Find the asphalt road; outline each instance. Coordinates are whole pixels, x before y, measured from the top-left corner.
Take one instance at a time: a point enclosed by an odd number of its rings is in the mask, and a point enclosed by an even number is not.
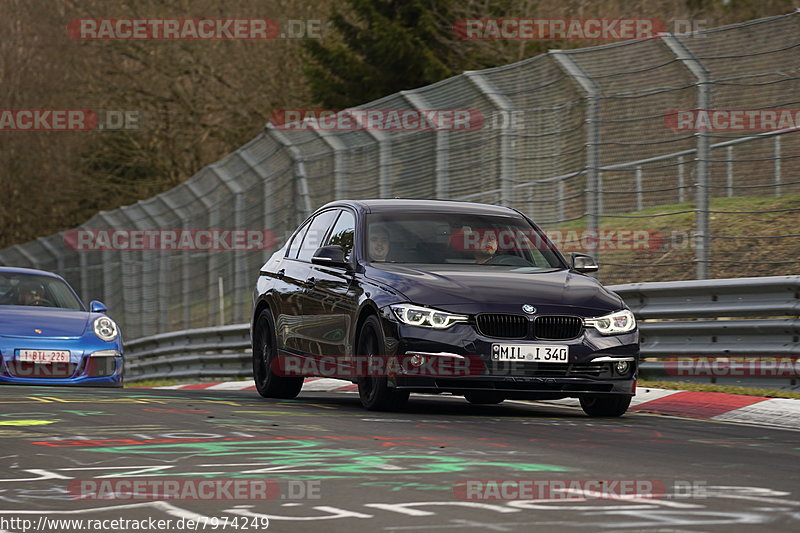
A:
[[[94,530],[299,531],[347,532],[478,531],[795,531],[800,530],[800,434],[795,431],[635,414],[612,420],[589,419],[573,408],[508,402],[498,406],[471,406],[459,397],[413,397],[406,413],[373,413],[362,410],[355,393],[304,393],[293,401],[260,399],[254,391],[72,389],[12,386],[0,388],[0,530],[13,532]],[[158,498],[157,490],[168,490],[179,499]]]

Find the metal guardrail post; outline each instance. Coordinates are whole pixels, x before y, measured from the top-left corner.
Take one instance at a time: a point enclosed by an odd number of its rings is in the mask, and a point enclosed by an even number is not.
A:
[[[183,329],[189,329],[191,325],[190,275],[190,270],[191,258],[188,250],[181,252],[181,293],[182,315],[181,321]],[[182,206],[178,206],[170,195],[165,194],[160,196],[165,205],[167,206],[177,215],[181,222],[181,230],[189,230],[189,217]],[[186,189],[192,192],[188,185],[183,185]]]
[[[446,129],[436,129],[435,132],[435,197],[437,199],[449,199],[450,195],[449,146],[449,137],[450,131]],[[421,110],[432,109],[423,97],[413,91],[400,91],[401,96],[405,98],[416,110]]]
[[[602,191],[599,144],[600,140],[600,91],[598,85],[591,79],[568,53],[560,50],[551,50],[550,53],[558,65],[579,85],[586,95],[587,111],[585,119],[586,128],[586,159],[587,183],[586,187],[587,217],[587,230],[600,238],[600,218],[602,214]],[[600,259],[599,250],[589,252],[599,263]]]
[[[734,184],[733,151],[734,147],[729,145],[726,149],[726,183],[727,197],[734,197]]]
[[[297,226],[301,223],[313,213],[304,161],[300,151],[288,138],[282,131],[278,130],[271,124],[267,124],[264,131],[274,139],[287,150],[294,162],[294,170],[295,188],[297,199],[297,204],[300,208],[297,214]]]
[[[513,122],[509,114],[515,109],[510,100],[494,87],[481,71],[468,71],[463,74],[499,111],[508,115],[504,121],[505,127],[501,128],[500,135],[501,148],[500,161],[500,182],[501,188],[500,203],[507,206],[512,205],[514,200],[513,193],[515,165],[513,140],[510,129]],[[535,218],[535,212],[527,213],[531,218]]]
[[[695,258],[697,279],[708,279],[708,267],[710,247],[709,208],[709,164],[710,152],[709,137],[706,131],[697,131],[695,135],[697,140],[695,204],[696,216],[696,249]],[[697,92],[696,101],[698,110],[706,110],[711,108],[712,101],[711,86],[711,78],[709,72],[687,47],[673,35],[667,34],[662,36],[661,40],[691,73],[696,81]]]
[[[777,134],[774,138],[773,156],[774,166],[774,181],[775,185],[774,192],[775,196],[781,196],[781,183],[782,179],[781,172],[781,137]]]
[[[643,203],[642,180],[642,167],[637,165],[635,172],[635,183],[636,205],[636,210],[640,212],[643,208]]]
[[[389,137],[385,132],[371,128],[365,123],[366,117],[357,113],[350,113],[350,110],[346,110],[360,126],[361,131],[372,137],[378,146],[379,154],[378,198],[390,198],[392,193],[390,174],[392,159]]]

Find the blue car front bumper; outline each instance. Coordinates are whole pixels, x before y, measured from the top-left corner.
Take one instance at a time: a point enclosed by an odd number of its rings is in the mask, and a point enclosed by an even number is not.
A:
[[[120,338],[112,342],[105,342],[88,336],[76,339],[66,339],[19,337],[0,337],[0,384],[53,385],[62,385],[108,387],[123,387],[123,352]],[[69,351],[69,362],[44,363],[20,361],[20,350],[50,350]]]

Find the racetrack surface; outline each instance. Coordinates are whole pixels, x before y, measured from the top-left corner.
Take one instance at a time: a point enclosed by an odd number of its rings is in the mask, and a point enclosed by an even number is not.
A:
[[[497,406],[474,406],[457,397],[414,396],[403,413],[365,412],[354,393],[304,392],[295,400],[266,400],[253,391],[98,389],[11,386],[0,388],[0,472],[0,531],[69,531],[92,524],[88,520],[145,519],[170,522],[160,530],[401,532],[406,531],[758,531],[797,531],[800,527],[800,447],[797,431],[633,413],[619,419],[590,419],[577,409],[565,406],[506,402]],[[206,480],[270,482],[269,500],[236,498],[207,500],[185,489]],[[134,481],[181,481],[181,501],[133,499],[123,489]],[[487,490],[486,480],[509,480],[505,487],[531,486],[533,480],[553,489],[566,485],[569,490],[534,499],[513,500],[513,494]],[[610,490],[607,500],[577,489],[581,480],[603,481],[611,488],[619,480],[654,489],[636,499]],[[92,494],[106,486],[120,491],[115,499],[92,499]],[[82,520],[71,524],[50,522],[59,519]]]

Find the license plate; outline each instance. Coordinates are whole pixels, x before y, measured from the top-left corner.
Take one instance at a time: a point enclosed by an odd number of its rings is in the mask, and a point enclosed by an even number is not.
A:
[[[42,350],[20,349],[17,358],[18,361],[42,363],[70,362],[70,352],[65,350]]]
[[[514,361],[544,363],[568,363],[568,346],[552,345],[508,344],[493,344],[491,358],[495,361]]]

